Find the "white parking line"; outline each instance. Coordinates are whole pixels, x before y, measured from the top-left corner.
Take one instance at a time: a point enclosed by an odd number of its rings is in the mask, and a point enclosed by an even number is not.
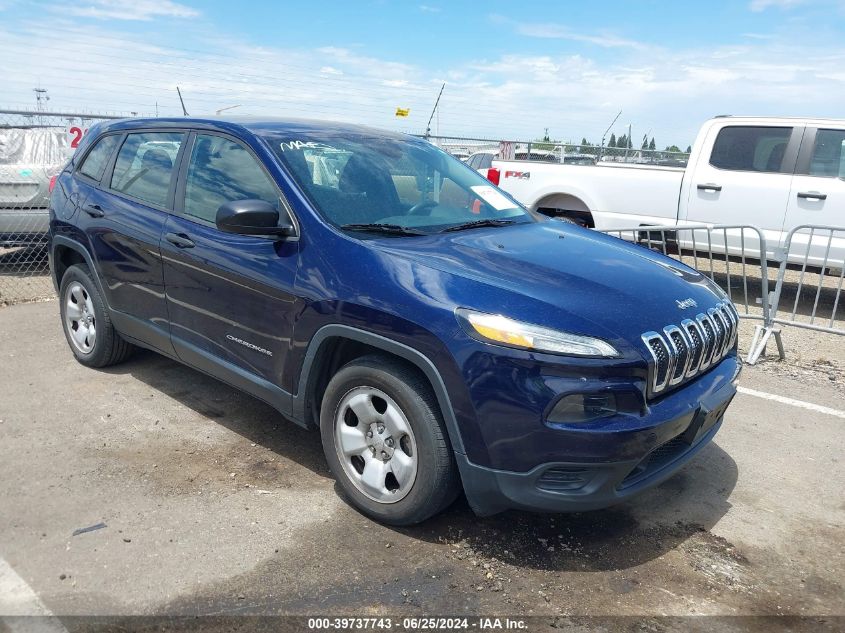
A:
[[[0,619],[7,629],[12,632],[63,633],[69,633],[59,619],[45,616],[52,616],[51,612],[38,597],[34,591],[14,570],[4,559],[0,558]],[[19,616],[43,616],[36,618]]]
[[[759,391],[740,386],[737,389],[739,393],[774,401],[796,407],[802,408],[824,414],[845,419],[845,411],[838,410],[820,405],[778,395]]]

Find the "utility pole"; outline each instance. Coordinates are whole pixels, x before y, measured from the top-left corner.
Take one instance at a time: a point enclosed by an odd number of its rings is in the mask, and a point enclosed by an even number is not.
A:
[[[629,151],[629,149],[632,145],[631,136],[631,123],[629,123],[628,128],[628,133],[625,150],[625,162],[627,162]]]
[[[38,124],[43,126],[43,119],[40,113],[43,112],[43,106],[42,101],[45,102],[51,100],[47,93],[47,89],[41,88],[40,86],[33,89],[36,97],[36,109],[39,114],[38,119]]]
[[[442,85],[427,125],[425,136],[426,140],[430,136],[431,124],[438,107],[441,96],[445,87],[445,81]]]

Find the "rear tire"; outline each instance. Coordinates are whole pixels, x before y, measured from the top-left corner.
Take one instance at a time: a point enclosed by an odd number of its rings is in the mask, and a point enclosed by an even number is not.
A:
[[[454,458],[436,398],[425,378],[414,368],[392,357],[373,355],[356,359],[340,369],[330,381],[323,397],[320,418],[322,442],[327,461],[344,495],[355,508],[375,520],[392,525],[410,525],[418,523],[436,514],[453,502],[460,492],[460,483]]]
[[[134,347],[122,338],[113,327],[101,295],[88,267],[82,263],[69,267],[62,278],[59,292],[61,321],[67,341],[75,357],[80,363],[89,367],[101,368],[123,362],[131,353]]]

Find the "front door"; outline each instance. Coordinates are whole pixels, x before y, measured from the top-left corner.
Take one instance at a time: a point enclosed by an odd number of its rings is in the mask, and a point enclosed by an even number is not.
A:
[[[778,244],[788,201],[792,174],[803,128],[742,125],[729,125],[721,128],[713,127],[704,141],[704,146],[713,148],[709,159],[702,157],[688,176],[691,180],[688,186],[686,222],[731,225],[753,225],[762,229],[769,248]],[[740,255],[743,247],[747,253],[759,253],[759,242],[753,233],[746,232],[741,238],[739,230],[728,234],[730,253]],[[724,236],[714,233],[712,237],[714,250],[724,248]]]
[[[293,292],[298,256],[298,241],[224,233],[215,227],[216,210],[225,202],[246,199],[261,199],[275,205],[283,215],[287,213],[278,188],[253,152],[238,140],[218,134],[196,133],[191,140],[177,195],[176,214],[168,219],[161,242],[167,300],[172,340],[177,353],[183,360],[263,397],[279,407],[281,403],[268,395],[281,385],[282,371],[292,335],[296,304]],[[266,393],[258,393],[250,385],[265,385]]]

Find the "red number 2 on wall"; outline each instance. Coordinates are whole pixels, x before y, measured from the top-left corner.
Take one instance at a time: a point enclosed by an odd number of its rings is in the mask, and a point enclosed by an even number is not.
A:
[[[76,149],[78,146],[84,134],[88,129],[84,130],[78,127],[71,127],[69,130],[70,135],[72,136],[71,143],[71,148]]]

